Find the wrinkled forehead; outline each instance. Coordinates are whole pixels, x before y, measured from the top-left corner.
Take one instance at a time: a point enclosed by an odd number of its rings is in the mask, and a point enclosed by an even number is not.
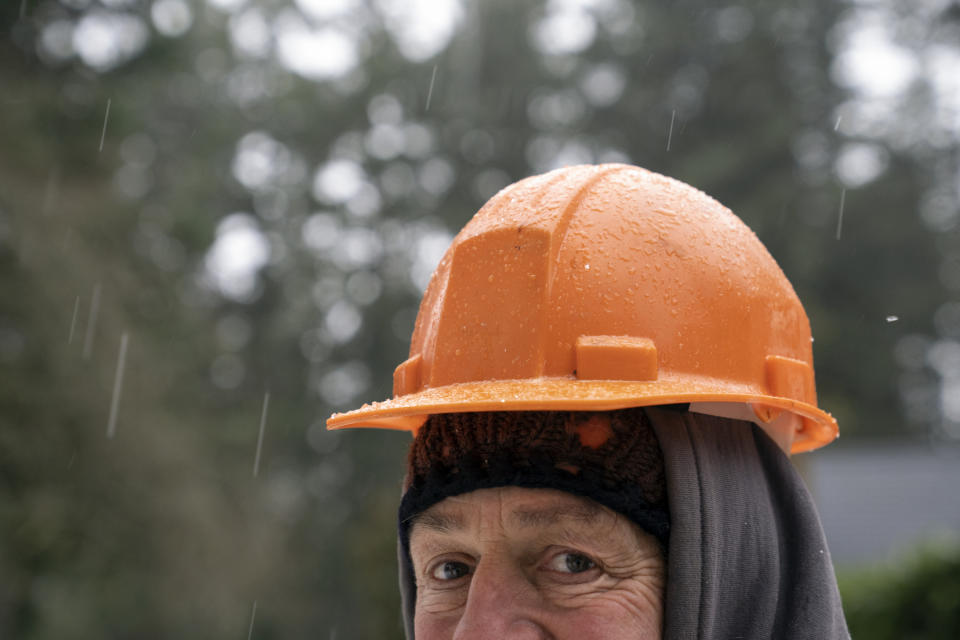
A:
[[[508,529],[525,530],[543,529],[580,523],[592,526],[615,525],[620,519],[618,514],[590,499],[553,489],[536,489],[513,487],[501,487],[490,489],[482,489],[446,498],[417,515],[412,522],[414,535],[419,530],[427,530],[441,533],[454,533],[482,526],[485,521],[496,521]]]

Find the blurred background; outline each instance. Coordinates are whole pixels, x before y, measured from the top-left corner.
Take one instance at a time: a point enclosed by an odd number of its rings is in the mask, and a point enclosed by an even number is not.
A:
[[[839,418],[842,438],[825,450],[797,457],[818,502],[839,571],[854,638],[960,638],[960,4],[955,0],[776,0],[641,2],[597,0],[1,0],[0,25],[0,638],[402,638],[395,573],[394,519],[408,435],[382,432],[326,433],[323,420],[332,412],[390,396],[392,368],[405,359],[420,294],[453,234],[498,189],[532,173],[581,162],[632,162],[696,185],[732,208],[757,232],[793,282],[811,317],[821,405]]]

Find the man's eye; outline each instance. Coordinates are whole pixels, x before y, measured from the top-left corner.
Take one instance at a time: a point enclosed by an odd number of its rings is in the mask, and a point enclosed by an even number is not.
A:
[[[565,552],[557,555],[552,558],[548,564],[549,569],[562,573],[579,574],[591,570],[597,566],[593,560],[582,554],[571,552]]]
[[[462,562],[448,561],[438,565],[432,570],[431,575],[434,579],[445,581],[455,580],[470,573],[470,569],[468,565]]]

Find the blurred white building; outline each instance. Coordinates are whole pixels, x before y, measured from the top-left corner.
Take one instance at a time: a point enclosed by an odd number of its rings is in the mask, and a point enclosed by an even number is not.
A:
[[[960,539],[960,448],[943,445],[936,449],[932,446],[892,443],[843,447],[833,446],[812,454],[800,463],[804,468],[820,514],[835,564],[840,567],[871,564],[897,558],[921,542],[945,538]]]

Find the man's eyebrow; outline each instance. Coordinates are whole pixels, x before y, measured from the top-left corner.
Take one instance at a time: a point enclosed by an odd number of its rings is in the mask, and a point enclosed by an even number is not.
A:
[[[582,522],[593,523],[600,519],[605,519],[611,514],[600,506],[587,503],[573,505],[565,505],[541,508],[518,509],[511,512],[508,517],[511,522],[521,528],[555,525],[563,521],[572,520]]]

